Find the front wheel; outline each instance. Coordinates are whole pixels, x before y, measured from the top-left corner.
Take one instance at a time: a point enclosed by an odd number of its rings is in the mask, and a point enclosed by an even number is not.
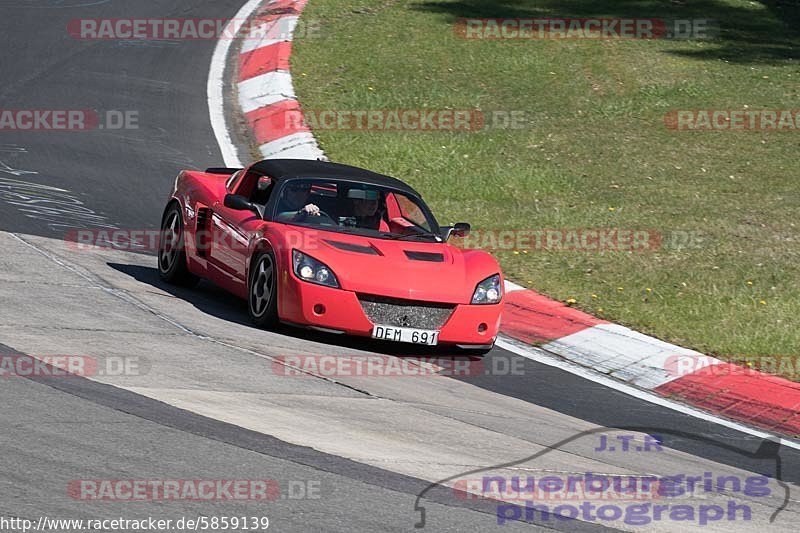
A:
[[[254,259],[249,278],[248,299],[249,314],[255,325],[264,328],[271,328],[277,325],[278,321],[277,288],[277,269],[274,254],[268,251],[259,253]]]
[[[159,242],[158,261],[159,276],[163,280],[171,284],[187,287],[194,287],[200,279],[188,270],[185,247],[184,228],[179,205],[173,205],[166,213],[162,224]]]

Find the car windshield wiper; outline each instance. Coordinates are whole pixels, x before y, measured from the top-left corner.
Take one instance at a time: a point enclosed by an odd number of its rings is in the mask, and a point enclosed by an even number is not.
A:
[[[389,234],[391,240],[406,240],[410,238],[423,237],[432,237],[438,240],[439,236],[432,232],[423,232],[421,233],[405,234],[397,235],[393,234]]]

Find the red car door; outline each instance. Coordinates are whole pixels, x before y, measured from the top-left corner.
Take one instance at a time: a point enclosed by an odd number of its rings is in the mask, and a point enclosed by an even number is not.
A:
[[[246,291],[245,269],[248,252],[249,237],[244,229],[246,223],[257,219],[256,215],[251,212],[231,210],[218,202],[212,207],[211,224],[212,241],[209,256],[209,262],[216,268],[223,279],[224,285],[229,283],[239,287],[234,292]]]
[[[253,211],[234,210],[224,206],[223,199],[218,199],[211,208],[210,228],[212,240],[209,253],[209,270],[213,270],[212,280],[232,292],[242,297],[246,297],[247,293],[246,267],[249,256],[249,244],[252,233],[257,229],[261,222],[261,218]],[[234,193],[250,198],[254,189],[258,176],[248,172],[238,184]]]

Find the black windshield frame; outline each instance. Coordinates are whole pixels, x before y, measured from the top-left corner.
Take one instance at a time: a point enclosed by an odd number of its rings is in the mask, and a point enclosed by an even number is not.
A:
[[[336,233],[391,240],[399,235],[398,234],[360,228],[353,228],[338,226],[311,224],[295,221],[277,220],[280,200],[284,195],[286,188],[298,182],[307,182],[323,184],[332,183],[350,186],[363,186],[383,192],[401,195],[410,199],[417,205],[430,226],[431,242],[441,242],[437,239],[441,233],[441,228],[431,210],[420,196],[403,189],[393,187],[389,185],[378,184],[345,177],[293,176],[282,178],[271,195],[265,214],[264,219],[278,223]],[[420,233],[420,238],[424,238],[428,231],[409,220]]]

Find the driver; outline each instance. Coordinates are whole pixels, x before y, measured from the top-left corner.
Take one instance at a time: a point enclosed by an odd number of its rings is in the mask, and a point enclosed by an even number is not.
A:
[[[311,184],[307,182],[295,182],[287,184],[283,196],[281,207],[287,210],[279,213],[276,218],[279,221],[302,221],[309,217],[319,217],[321,212],[319,207],[312,203],[308,203],[311,192]]]

